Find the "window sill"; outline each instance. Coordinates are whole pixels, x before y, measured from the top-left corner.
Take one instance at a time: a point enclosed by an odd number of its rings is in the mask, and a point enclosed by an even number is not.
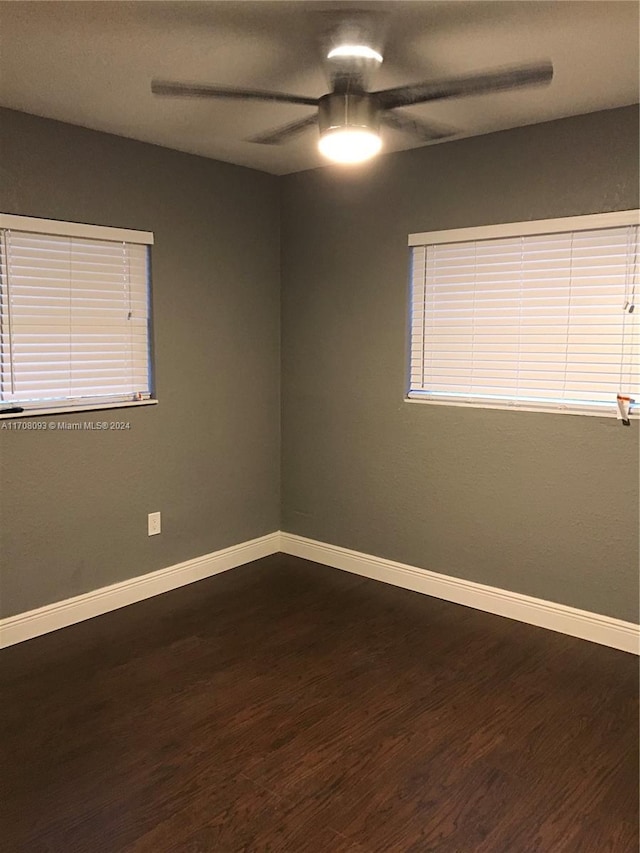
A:
[[[507,403],[479,402],[454,399],[446,400],[429,398],[420,394],[420,396],[407,396],[404,401],[412,404],[462,407],[472,409],[488,409],[508,411],[522,411],[546,414],[576,415],[612,419],[617,419],[617,412],[612,409],[605,410],[572,408],[560,406],[532,406],[511,404]],[[640,412],[630,412],[630,420],[636,420],[640,419]]]
[[[149,399],[138,401],[123,401],[110,403],[92,404],[83,404],[72,406],[41,408],[28,408],[21,412],[0,413],[0,420],[15,418],[33,417],[37,416],[64,415],[76,412],[96,411],[127,408],[142,406],[154,405],[158,403],[158,399]]]

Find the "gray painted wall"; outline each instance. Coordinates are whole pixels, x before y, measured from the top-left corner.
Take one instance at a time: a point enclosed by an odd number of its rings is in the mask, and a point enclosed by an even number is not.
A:
[[[276,530],[279,526],[280,413],[279,392],[279,186],[273,176],[2,109],[0,119],[0,211],[147,230],[156,233],[152,259],[158,406],[61,416],[51,420],[80,421],[101,419],[130,421],[127,432],[0,432],[1,615],[7,616],[173,564]],[[147,512],[162,510],[163,534],[149,539],[146,530]]]
[[[0,110],[0,211],[155,231],[153,273],[158,407],[117,411],[113,418],[132,423],[126,433],[0,431],[0,614],[6,616],[151,571],[275,530],[280,526],[280,368],[282,377],[283,529],[442,572],[632,620],[638,617],[638,423],[628,430],[609,419],[429,406],[405,403],[408,232],[638,207],[638,133],[636,108],[626,108],[393,155],[359,170],[326,169],[280,178],[10,111]],[[146,514],[159,509],[163,514],[163,535],[147,538]],[[282,354],[279,350],[280,262],[282,266]],[[82,413],[54,418],[76,423],[98,417]],[[282,189],[282,236],[278,228]]]
[[[638,207],[638,129],[636,106],[573,118],[384,157],[360,170],[323,169],[283,178],[282,239],[282,300],[283,530],[440,572],[630,620],[638,619],[638,422],[628,429],[606,418],[431,406],[405,402],[408,277],[407,235],[412,232],[591,213]]]

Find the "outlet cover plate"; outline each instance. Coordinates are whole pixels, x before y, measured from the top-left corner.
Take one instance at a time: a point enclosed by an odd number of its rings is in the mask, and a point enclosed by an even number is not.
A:
[[[156,535],[161,533],[161,512],[154,512],[148,514],[148,535],[151,536]]]

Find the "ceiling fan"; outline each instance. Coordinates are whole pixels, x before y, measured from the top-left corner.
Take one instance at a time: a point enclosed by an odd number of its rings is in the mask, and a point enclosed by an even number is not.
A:
[[[319,148],[322,154],[335,162],[354,163],[368,159],[379,152],[382,144],[379,132],[381,125],[412,134],[425,143],[457,135],[457,131],[434,123],[415,119],[395,109],[438,100],[499,92],[524,87],[549,83],[553,76],[553,64],[548,61],[496,69],[475,74],[433,81],[428,81],[376,91],[367,91],[367,80],[370,73],[378,68],[383,60],[381,48],[366,30],[343,26],[335,29],[328,41],[325,56],[332,90],[319,98],[259,90],[221,87],[159,80],[152,80],[151,89],[155,95],[268,101],[316,107],[315,112],[301,119],[250,138],[250,142],[266,145],[282,144],[317,125],[320,133]]]

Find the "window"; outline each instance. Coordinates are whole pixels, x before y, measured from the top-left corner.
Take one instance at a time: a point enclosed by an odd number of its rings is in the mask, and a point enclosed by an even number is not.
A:
[[[410,235],[412,263],[410,398],[440,403],[620,416],[626,421],[630,412],[640,413],[640,304],[634,304],[639,287],[639,210]]]
[[[150,373],[149,246],[154,240],[150,233],[0,214],[0,416],[104,408],[153,402]]]

